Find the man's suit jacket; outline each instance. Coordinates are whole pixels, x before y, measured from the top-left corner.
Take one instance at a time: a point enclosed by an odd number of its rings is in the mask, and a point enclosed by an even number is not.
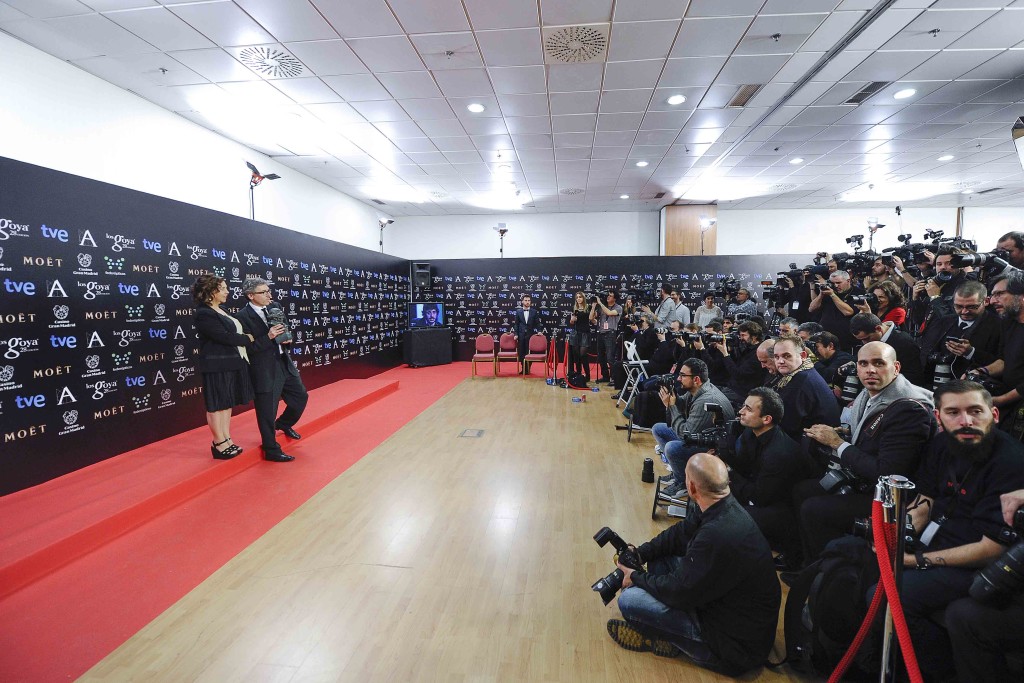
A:
[[[279,345],[268,337],[269,327],[258,312],[247,304],[239,310],[235,317],[241,322],[244,331],[253,335],[255,341],[249,352],[250,366],[252,381],[256,392],[273,392],[277,360],[279,353]],[[286,371],[293,376],[299,376],[298,371],[285,346]]]
[[[926,375],[921,363],[920,349],[912,336],[895,328],[889,336],[886,341],[894,350],[901,367],[900,373],[913,384],[926,388],[931,387],[932,378]]]
[[[528,311],[520,308],[514,312],[514,323],[515,333],[519,339],[521,347],[524,339],[528,345],[529,337],[533,334],[539,332],[540,324],[540,315],[537,309],[531,307]]]
[[[999,317],[989,309],[967,330],[962,333],[958,327],[959,317],[955,314],[944,316],[933,322],[927,327],[921,339],[921,351],[922,363],[929,367],[935,365],[926,363],[927,356],[932,352],[945,349],[944,341],[948,335],[968,339],[976,350],[970,362],[979,365],[988,365],[997,358],[1001,329]]]

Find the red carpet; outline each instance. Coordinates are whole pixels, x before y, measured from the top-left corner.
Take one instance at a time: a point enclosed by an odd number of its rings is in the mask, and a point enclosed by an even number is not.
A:
[[[260,461],[252,411],[233,418],[232,432],[247,452],[231,461],[215,462],[208,454],[209,433],[205,427],[120,456],[37,487],[0,499],[0,512],[5,520],[0,533],[0,590],[9,594],[0,602],[0,680],[41,682],[73,679],[101,659],[414,417],[469,375],[468,362],[431,368],[397,368],[367,380],[347,380],[313,391],[307,416],[297,427],[304,439],[284,445],[297,459],[289,464]]]

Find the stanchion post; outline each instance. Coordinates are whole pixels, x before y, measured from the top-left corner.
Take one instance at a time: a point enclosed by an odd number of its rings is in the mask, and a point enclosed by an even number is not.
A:
[[[897,593],[900,589],[903,570],[903,555],[906,541],[904,529],[907,512],[908,498],[915,485],[905,477],[898,475],[887,475],[879,478],[879,483],[876,489],[876,500],[880,490],[886,524],[893,523],[896,527],[896,546],[893,557],[893,568]],[[892,598],[887,603],[885,616],[882,657],[879,678],[880,683],[891,683],[895,681],[895,633],[891,608]],[[882,590],[880,583],[876,590]]]

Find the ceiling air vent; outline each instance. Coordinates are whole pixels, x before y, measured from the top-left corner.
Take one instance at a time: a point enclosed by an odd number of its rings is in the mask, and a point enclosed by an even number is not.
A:
[[[382,201],[377,199],[372,199],[370,200],[379,205],[385,205],[385,202]]]
[[[995,187],[997,188],[992,188],[980,191],[979,191],[975,194],[981,195],[996,192],[1002,190],[1006,188],[999,187]]]
[[[663,192],[660,192],[654,195],[654,199],[662,199],[665,195],[667,193]]]
[[[543,42],[546,64],[571,64],[604,62],[607,57],[607,51],[609,40],[609,24],[590,24],[586,25],[546,27],[543,30]]]
[[[240,49],[237,54],[239,59],[245,66],[258,73],[271,78],[294,78],[299,76],[304,72],[304,67],[300,61],[292,55],[274,47],[251,46]]]
[[[560,190],[560,193],[564,195],[571,195],[569,196],[582,194],[586,191],[581,188],[567,188]]]
[[[848,99],[842,103],[846,105],[858,105],[862,103],[867,99],[879,91],[891,84],[891,82],[871,82]]]
[[[763,84],[748,84],[741,85],[726,106],[735,108],[738,107],[744,107],[748,102],[763,86]]]

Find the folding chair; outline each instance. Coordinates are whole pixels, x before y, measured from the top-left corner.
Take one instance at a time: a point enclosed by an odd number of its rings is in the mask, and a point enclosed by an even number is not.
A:
[[[619,398],[616,402],[617,407],[622,403],[625,396],[625,404],[628,405],[638,390],[640,384],[648,378],[646,368],[648,361],[640,359],[634,341],[626,340],[624,343],[626,358],[623,362],[623,366],[626,372],[626,381],[619,394]]]

